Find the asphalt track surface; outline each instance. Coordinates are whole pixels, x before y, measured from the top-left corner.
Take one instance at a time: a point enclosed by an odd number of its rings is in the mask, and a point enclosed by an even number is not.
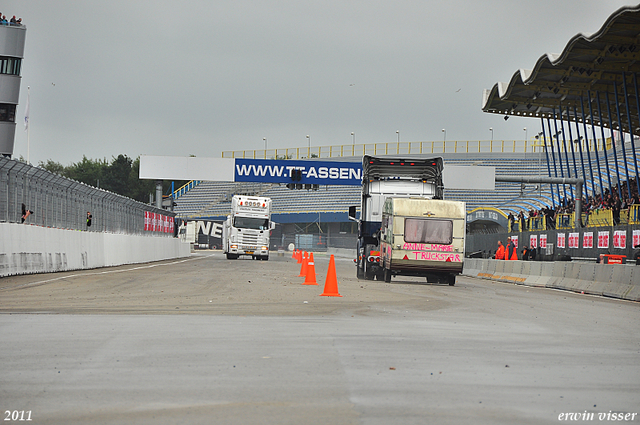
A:
[[[220,252],[202,251],[186,259],[94,270],[0,278],[0,408],[3,421],[17,411],[29,412],[32,424],[547,424],[562,422],[571,414],[582,414],[580,422],[611,422],[613,412],[627,414],[625,423],[640,423],[640,381],[640,305],[630,302],[461,277],[454,286],[434,285],[417,278],[396,278],[390,283],[356,280],[354,263],[342,257],[336,261],[340,297],[322,297],[329,258],[318,254],[314,261],[319,286],[301,285],[300,266],[292,258],[272,256],[271,261],[226,260]]]

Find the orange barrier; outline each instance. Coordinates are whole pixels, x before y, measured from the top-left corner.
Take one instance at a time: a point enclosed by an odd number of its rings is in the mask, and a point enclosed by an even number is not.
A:
[[[330,296],[343,297],[338,292],[338,286],[335,265],[334,255],[331,255],[327,274],[325,283],[324,292],[319,296]]]
[[[313,253],[311,253],[310,256],[309,260],[307,263],[307,267],[305,280],[303,284],[306,285],[319,285],[316,281],[316,277],[314,261]]]

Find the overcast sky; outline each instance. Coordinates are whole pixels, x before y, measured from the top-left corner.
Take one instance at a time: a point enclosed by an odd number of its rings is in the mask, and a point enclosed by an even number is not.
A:
[[[539,132],[540,120],[518,117],[509,118],[481,112],[482,92],[499,81],[508,81],[519,68],[531,68],[543,53],[560,53],[573,35],[596,33],[615,10],[631,3],[614,0],[564,0],[332,1],[279,0],[275,1],[215,0],[182,1],[4,0],[0,9],[4,15],[22,17],[27,29],[14,152],[14,157],[27,157],[27,136],[23,124],[28,85],[30,89],[30,159],[33,164],[50,159],[68,165],[86,157],[97,160],[125,154],[133,158],[143,154],[218,157],[226,150],[263,149],[266,136],[268,148],[307,147],[307,134],[313,147],[353,143],[351,132],[355,132],[357,144],[396,141],[398,129],[401,141],[442,141],[444,127],[447,140],[490,140],[492,126],[495,140],[520,140]]]

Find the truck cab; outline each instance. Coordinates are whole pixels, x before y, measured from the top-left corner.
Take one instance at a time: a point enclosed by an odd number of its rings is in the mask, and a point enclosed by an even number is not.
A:
[[[356,217],[356,206],[349,208],[349,218],[358,222],[357,258],[355,259],[358,279],[383,279],[383,270],[381,266],[380,235],[384,203],[388,197],[416,197],[430,199],[442,199],[443,190],[442,183],[442,175],[443,163],[442,158],[419,158],[377,157],[365,155],[363,161],[362,195],[360,209],[360,218]]]
[[[251,255],[253,259],[269,260],[270,232],[275,226],[271,219],[271,199],[263,197],[254,197],[239,195],[233,195],[231,213],[225,221],[223,229],[223,249],[228,259],[236,259],[243,255]]]

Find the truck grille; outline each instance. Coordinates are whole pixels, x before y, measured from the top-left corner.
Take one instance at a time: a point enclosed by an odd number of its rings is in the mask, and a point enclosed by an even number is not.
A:
[[[244,245],[257,245],[258,241],[258,235],[256,234],[248,234],[243,232],[239,237],[239,243],[243,244]]]

